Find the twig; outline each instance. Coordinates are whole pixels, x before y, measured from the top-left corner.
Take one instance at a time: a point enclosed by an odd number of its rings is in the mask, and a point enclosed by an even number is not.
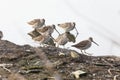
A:
[[[117,77],[120,75],[115,75],[113,79],[113,80],[117,80]]]
[[[4,69],[9,72],[11,72],[11,70],[6,68],[4,65],[3,68]]]
[[[108,69],[108,73],[111,75],[112,75],[111,70],[113,69]]]
[[[93,63],[94,65],[99,66],[110,66],[108,64],[98,63]]]
[[[4,64],[0,64],[0,68],[1,67],[6,70],[6,71],[11,72],[11,70],[6,68],[6,66],[12,66],[14,64],[8,64],[2,63]]]
[[[109,69],[108,68],[108,72],[110,75],[114,75],[111,73],[111,70],[117,71],[119,70]],[[120,75],[115,75],[113,78],[113,80],[118,80],[116,78]]]
[[[104,59],[102,59],[105,63],[112,67],[115,67],[113,65]]]

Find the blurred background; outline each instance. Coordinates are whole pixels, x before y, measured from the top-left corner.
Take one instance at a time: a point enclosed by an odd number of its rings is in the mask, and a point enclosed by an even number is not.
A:
[[[39,45],[35,43],[27,33],[33,30],[31,26],[27,24],[27,22],[33,19],[38,18],[44,18],[46,21],[46,25],[54,24],[57,25],[58,23],[71,22],[76,22],[76,28],[78,29],[79,33],[79,34],[76,40],[76,43],[69,43],[66,45],[66,49],[68,47],[79,52],[80,50],[73,48],[69,47],[73,44],[75,44],[81,41],[90,38],[88,37],[93,37],[94,41],[95,41],[100,45],[99,47],[93,44],[91,48],[86,51],[93,54],[97,56],[100,55],[113,55],[120,56],[120,33],[119,35],[120,27],[120,0],[0,0],[0,30],[3,31],[4,35],[4,38],[2,39],[8,40],[20,45],[29,44],[32,46],[39,46]],[[64,31],[56,26],[57,28],[60,32],[61,33]],[[56,37],[59,35],[56,33],[55,33],[52,35]],[[71,33],[76,34],[75,30],[74,29]]]

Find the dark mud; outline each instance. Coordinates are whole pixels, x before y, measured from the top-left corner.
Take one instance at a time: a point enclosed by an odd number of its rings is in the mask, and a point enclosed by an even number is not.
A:
[[[58,48],[50,46],[46,47],[39,47],[35,48],[30,46],[31,45],[17,45],[13,43],[6,40],[1,40],[0,43],[0,65],[5,64],[5,66],[0,66],[0,80],[116,80],[120,80],[120,58],[115,56],[89,56],[78,53],[79,57],[74,58],[72,57],[71,57],[70,53],[73,52],[77,53],[76,51]],[[71,73],[78,70],[80,70],[85,72],[85,74],[81,74],[78,79]],[[60,51],[62,53],[64,53],[64,55],[59,55]],[[10,64],[12,65],[9,65]]]

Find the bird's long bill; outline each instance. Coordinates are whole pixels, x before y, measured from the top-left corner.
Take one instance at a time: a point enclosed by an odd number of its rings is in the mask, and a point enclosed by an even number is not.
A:
[[[98,46],[100,45],[98,44],[97,44],[94,40],[93,43],[97,45]]]
[[[79,33],[76,27],[75,26],[76,33],[77,31],[76,37],[77,37]]]
[[[59,34],[60,36],[60,34],[56,28],[54,28],[57,32]]]

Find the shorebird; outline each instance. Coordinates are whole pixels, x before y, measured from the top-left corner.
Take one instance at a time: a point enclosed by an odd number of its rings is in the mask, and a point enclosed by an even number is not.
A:
[[[45,25],[45,19],[34,19],[32,20],[28,22],[26,22],[34,28],[40,28]]]
[[[55,26],[56,25],[48,25],[41,28],[38,28],[37,30],[40,34],[45,35],[43,34],[50,35],[54,32],[54,28],[58,33],[60,36],[60,34],[57,30]]]
[[[99,46],[95,41],[94,42],[92,37],[88,37],[90,38],[88,40],[84,40],[74,45],[71,46],[77,48],[81,50],[82,54],[86,53],[86,51],[85,50],[91,47],[92,43],[92,42],[96,44],[98,46]],[[84,51],[84,52],[83,53],[83,51]]]
[[[0,41],[3,37],[3,34],[1,30],[0,33]]]
[[[74,29],[74,27],[77,33],[76,37],[77,37],[79,33],[78,32],[75,26],[77,24],[74,22],[65,22],[67,23],[62,23],[57,25],[65,30],[65,32],[68,32]]]
[[[37,31],[35,28],[34,30],[28,33],[27,34],[32,37],[32,39],[40,35],[42,35],[38,32]]]
[[[57,46],[56,45],[53,38],[49,38],[51,39],[46,43],[45,44],[53,46]]]
[[[64,34],[60,34],[55,40],[56,44],[56,47],[59,47],[59,45],[65,45],[68,41],[69,43],[69,40],[67,36],[67,33],[62,33]]]
[[[74,35],[69,32],[66,32],[67,36],[69,40],[69,42],[71,42],[75,43],[76,41],[76,39]]]
[[[34,40],[34,41],[39,43],[40,44],[44,44],[48,43],[51,38],[50,35],[40,35],[32,39]]]

